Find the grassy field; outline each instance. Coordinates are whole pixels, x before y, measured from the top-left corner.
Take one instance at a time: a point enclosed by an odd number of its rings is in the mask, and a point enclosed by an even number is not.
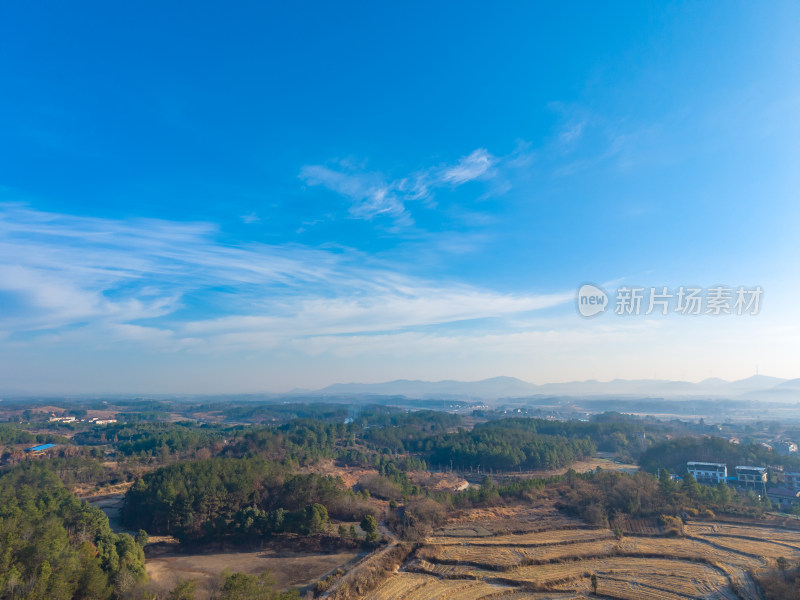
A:
[[[778,557],[800,561],[800,532],[765,526],[697,521],[686,524],[684,537],[668,537],[653,535],[623,536],[620,540],[609,530],[572,527],[514,534],[487,535],[496,526],[475,524],[471,527],[478,535],[468,536],[470,528],[459,525],[441,530],[427,540],[415,554],[368,596],[369,600],[446,600],[450,599],[487,600],[559,599],[603,597],[624,600],[684,600],[701,598],[719,600],[761,600],[760,592],[750,574],[773,564]],[[597,579],[597,597],[591,594],[591,577],[594,573]]]
[[[356,559],[359,555],[352,552],[345,552],[326,554],[317,554],[265,551],[253,551],[251,552],[228,552],[196,554],[170,554],[147,559],[146,566],[148,575],[156,587],[166,591],[172,589],[180,579],[196,579],[199,585],[197,596],[198,600],[204,600],[210,597],[210,590],[214,589],[221,573],[225,570],[255,574],[268,570],[272,572],[279,588],[308,585],[314,583],[327,573]]]

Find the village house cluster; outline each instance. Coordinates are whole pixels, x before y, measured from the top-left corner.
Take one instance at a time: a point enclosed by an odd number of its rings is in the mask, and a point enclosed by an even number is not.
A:
[[[687,472],[693,476],[699,483],[710,485],[725,484],[747,489],[752,489],[761,495],[765,495],[774,504],[783,509],[789,509],[792,505],[800,503],[800,472],[783,471],[780,467],[773,470],[775,484],[770,482],[770,470],[762,466],[736,465],[732,474],[730,474],[726,463],[691,461],[687,464]]]
[[[56,416],[52,413],[48,421],[51,422],[72,423],[83,422],[99,425],[105,425],[117,423],[117,419],[110,418],[106,419],[95,417],[88,419],[79,419],[74,416]]]

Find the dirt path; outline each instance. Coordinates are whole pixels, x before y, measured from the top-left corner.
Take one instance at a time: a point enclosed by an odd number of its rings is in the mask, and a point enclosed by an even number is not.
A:
[[[378,529],[382,536],[388,540],[387,545],[377,549],[373,552],[364,557],[356,563],[340,578],[327,590],[318,598],[328,598],[338,590],[343,585],[345,581],[352,581],[356,576],[360,568],[366,564],[374,560],[378,560],[385,554],[398,545],[399,539],[386,525],[383,521],[378,524]]]
[[[82,498],[92,505],[102,510],[108,518],[111,529],[116,533],[126,532],[134,535],[135,533],[124,528],[121,522],[121,511],[124,500],[124,493],[118,493],[114,494],[105,494],[97,496]]]

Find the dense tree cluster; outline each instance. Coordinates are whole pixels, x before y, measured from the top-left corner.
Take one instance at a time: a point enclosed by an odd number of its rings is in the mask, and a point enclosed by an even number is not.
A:
[[[124,522],[131,528],[142,528],[151,533],[172,534],[184,541],[193,542],[216,539],[244,540],[276,533],[292,532],[306,534],[318,533],[327,526],[329,513],[343,519],[359,519],[370,510],[358,496],[345,488],[340,479],[314,474],[292,474],[280,464],[257,457],[242,459],[218,458],[186,462],[157,469],[138,480],[127,493],[123,513]]]
[[[560,494],[558,505],[562,510],[575,514],[594,524],[608,526],[609,522],[620,517],[655,517],[702,511],[736,513],[754,516],[761,513],[768,501],[760,499],[752,493],[741,494],[725,485],[711,486],[699,485],[689,473],[679,482],[674,481],[666,470],[662,470],[657,477],[643,471],[631,474],[608,471],[598,471],[585,474],[567,473],[555,488]]]
[[[278,425],[298,419],[315,419],[325,422],[343,422],[352,412],[352,408],[346,405],[311,402],[276,403],[254,402],[246,402],[236,405],[227,400],[225,402],[200,404],[191,407],[192,412],[211,413],[217,413],[221,415],[228,421],[278,424]]]
[[[41,438],[12,424],[4,424],[0,424],[0,444],[21,444],[38,443]]]
[[[105,466],[101,461],[102,453],[87,452],[83,449],[73,446],[67,446],[56,450],[56,455],[47,461],[48,467],[57,474],[63,483],[68,486],[73,486],[79,484],[104,483],[111,484],[118,483],[127,479],[119,472]]]
[[[105,427],[87,429],[76,434],[72,440],[78,445],[99,445],[112,444],[117,452],[124,456],[157,457],[164,459],[170,456],[185,457],[202,448],[207,448],[235,435],[235,430],[219,426],[207,425],[200,426],[189,422],[179,423],[150,423],[118,424]]]
[[[231,454],[239,456],[260,456],[273,460],[303,465],[310,464],[325,458],[336,458],[343,452],[345,447],[355,443],[348,425],[343,422],[335,423],[327,423],[311,419],[300,419],[277,427],[259,427],[246,429],[242,436],[230,450]]]
[[[34,462],[15,467],[0,477],[0,599],[23,598],[30,600],[104,599],[128,590],[145,578],[143,549],[129,534],[113,534],[103,512],[81,501],[68,492],[57,476],[44,463]]]
[[[457,415],[428,410],[422,410],[409,413],[380,413],[367,418],[362,418],[358,420],[357,424],[361,430],[361,438],[365,445],[379,451],[398,453],[420,449],[416,441],[428,439],[441,434],[461,424],[461,418]]]
[[[508,418],[493,422],[498,428],[521,429],[534,433],[572,438],[581,437],[589,437],[601,451],[620,452],[635,456],[646,448],[647,438],[662,437],[664,426],[660,424],[645,424],[629,417],[612,413],[597,415],[590,421]]]
[[[434,464],[448,466],[452,463],[453,468],[464,469],[478,467],[482,470],[506,471],[516,469],[552,469],[566,466],[579,459],[592,455],[596,449],[594,443],[588,438],[569,438],[558,436],[539,434],[534,428],[518,427],[499,421],[477,426],[471,431],[462,430],[454,434],[447,434],[438,438],[433,446],[430,461]]]

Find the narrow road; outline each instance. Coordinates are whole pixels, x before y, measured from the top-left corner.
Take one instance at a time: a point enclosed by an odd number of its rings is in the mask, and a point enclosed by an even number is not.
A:
[[[373,560],[377,559],[398,545],[399,539],[386,525],[382,520],[378,525],[378,529],[380,533],[388,542],[386,545],[378,548],[369,554],[365,556],[354,565],[327,590],[320,595],[319,598],[328,598],[338,590],[343,585],[345,581],[350,581],[354,579],[360,569],[366,564]]]

